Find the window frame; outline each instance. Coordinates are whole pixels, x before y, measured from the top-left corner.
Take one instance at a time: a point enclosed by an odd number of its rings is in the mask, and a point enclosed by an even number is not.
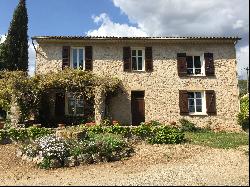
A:
[[[135,72],[145,72],[145,49],[144,47],[131,47],[131,70]],[[142,57],[142,70],[138,70],[138,57]],[[132,58],[135,57],[136,57],[136,62],[137,68],[135,71],[133,68],[133,62]],[[138,50],[141,50],[142,52],[142,56],[138,56]],[[136,50],[136,56],[133,56],[133,50]]]
[[[187,67],[187,75],[190,76],[206,76],[205,71],[205,61],[204,54],[201,55],[200,53],[187,53],[186,55],[186,59],[189,55],[190,56],[192,57],[193,66],[192,70],[193,70],[194,73],[196,71],[194,70],[199,68],[196,68],[195,67],[194,62],[194,58],[195,56],[199,56],[200,58],[201,66],[200,70],[201,68],[201,73],[199,74],[190,74],[188,73],[188,69],[192,69],[190,68]],[[187,60],[186,63],[188,63]]]
[[[194,93],[197,92],[201,93],[202,106],[202,110],[201,112],[197,112],[196,109],[196,99],[198,98],[194,97],[194,102],[195,112],[190,112],[189,110],[189,115],[207,115],[206,108],[206,95],[204,90],[189,90],[186,92],[190,93]],[[189,109],[189,105],[190,107],[189,100],[190,100],[188,96],[188,111]]]
[[[85,47],[71,47],[71,49],[70,54],[71,52],[70,59],[70,68],[75,69],[79,69],[80,65],[79,67],[79,49],[82,49],[83,51],[83,68],[82,69],[84,72],[85,68]],[[77,49],[77,68],[74,68],[73,59],[73,50],[76,49]]]
[[[77,95],[77,93],[70,92],[66,92],[65,95],[65,114],[69,116],[84,116],[84,102],[84,98],[82,99],[83,101],[83,107],[82,106],[81,108],[83,108],[83,112],[83,113],[79,114],[76,113],[77,109],[76,111],[77,106],[75,105],[77,105],[76,102],[77,104],[76,100],[78,100],[74,97],[73,97],[75,100],[74,110],[74,114],[70,114],[69,111],[68,105],[69,99],[69,95],[72,94],[73,94],[73,96]],[[80,107],[77,107],[79,108],[80,108]]]

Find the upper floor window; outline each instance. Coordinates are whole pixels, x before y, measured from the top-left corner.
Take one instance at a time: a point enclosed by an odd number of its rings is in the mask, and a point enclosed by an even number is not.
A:
[[[67,93],[66,96],[66,103],[65,101],[66,106],[65,109],[66,109],[65,113],[68,115],[83,115],[84,113],[84,102],[83,97],[82,95],[78,95],[71,93]]]
[[[195,54],[177,53],[177,66],[178,74],[180,77],[193,76],[215,76],[215,67],[213,53],[205,53],[203,54],[195,52]]]
[[[205,99],[204,92],[188,92],[188,109],[190,114],[201,114],[206,112],[205,109],[206,109],[205,104]]]
[[[145,49],[143,48],[132,48],[131,50],[132,54],[131,52],[132,56],[131,57],[132,59],[132,70],[137,71],[145,71]]]
[[[187,65],[187,74],[190,75],[204,75],[203,57],[201,56],[188,56],[186,57]]]
[[[71,52],[72,52],[71,64],[71,68],[84,70],[85,68],[85,53],[84,48],[80,47],[74,47]]]

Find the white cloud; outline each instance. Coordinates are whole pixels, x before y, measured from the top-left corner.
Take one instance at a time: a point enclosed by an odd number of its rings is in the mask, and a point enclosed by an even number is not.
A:
[[[236,24],[233,24],[233,28],[235,29],[244,28],[244,21],[242,20],[238,20],[234,23]]]
[[[237,50],[237,62],[238,62],[237,66],[239,74],[240,77],[246,79],[247,77],[246,70],[244,70],[244,68],[249,67],[249,44],[248,46],[242,47]]]
[[[5,41],[6,37],[6,35],[0,35],[0,43],[3,43]]]
[[[35,50],[31,42],[29,40],[29,46],[28,50],[29,56],[29,65],[28,69],[29,75],[32,75],[30,76],[34,75],[35,71],[35,59],[36,57]],[[35,46],[36,48],[36,45]]]
[[[103,13],[98,16],[92,16],[93,21],[97,24],[101,23],[100,27],[98,29],[94,30],[89,30],[86,34],[89,36],[147,36],[147,34],[143,31],[142,30],[135,27],[130,26],[126,24],[121,24],[112,22],[109,17],[106,13]]]
[[[123,13],[127,15],[130,21],[138,24],[138,27],[150,35],[166,35],[170,36],[174,35],[191,36],[198,35],[202,36],[217,35],[243,35],[249,32],[248,16],[249,14],[249,0],[208,0],[204,1],[200,0],[159,0],[152,2],[152,0],[113,0],[115,6],[120,8]]]

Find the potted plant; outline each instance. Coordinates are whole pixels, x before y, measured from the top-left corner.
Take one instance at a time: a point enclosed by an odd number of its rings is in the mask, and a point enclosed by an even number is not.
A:
[[[4,127],[4,122],[2,121],[0,121],[0,129],[3,129]]]
[[[65,128],[65,124],[60,123],[59,125],[58,123],[58,127],[61,128]]]
[[[33,124],[33,127],[41,128],[41,124]]]
[[[112,123],[113,125],[118,124],[120,123],[116,120],[113,120]]]

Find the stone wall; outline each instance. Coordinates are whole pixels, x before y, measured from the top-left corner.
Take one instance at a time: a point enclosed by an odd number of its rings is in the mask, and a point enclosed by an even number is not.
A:
[[[112,99],[110,109],[113,119],[117,120],[126,124],[131,124],[131,90],[145,90],[145,121],[156,120],[162,122],[177,121],[183,117],[179,113],[179,90],[215,90],[216,94],[216,100],[217,116],[185,116],[185,118],[201,127],[209,125],[213,128],[217,127],[224,128],[228,130],[239,129],[236,116],[239,111],[239,93],[237,84],[236,61],[236,53],[233,41],[220,41],[216,42],[210,41],[197,41],[185,42],[181,41],[171,42],[151,42],[145,41],[112,42],[108,43],[101,42],[91,43],[87,42],[67,43],[60,42],[54,43],[48,43],[40,42],[36,62],[36,73],[45,73],[49,71],[57,71],[61,69],[61,50],[63,45],[80,46],[93,45],[93,72],[102,75],[108,74],[121,79],[124,85],[125,91]],[[194,77],[180,78],[177,73],[177,62],[176,55],[181,52],[204,54],[204,52],[210,52],[214,54],[215,70],[215,77]],[[132,46],[139,47],[152,46],[153,54],[153,72],[123,72],[123,46]]]

